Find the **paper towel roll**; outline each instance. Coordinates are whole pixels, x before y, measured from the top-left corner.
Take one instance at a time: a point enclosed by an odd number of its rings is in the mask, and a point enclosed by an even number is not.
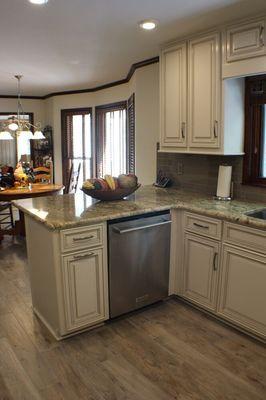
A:
[[[232,170],[232,166],[222,165],[220,165],[219,168],[218,178],[217,187],[217,194],[216,192],[217,197],[224,197],[222,198],[230,197],[231,185]]]

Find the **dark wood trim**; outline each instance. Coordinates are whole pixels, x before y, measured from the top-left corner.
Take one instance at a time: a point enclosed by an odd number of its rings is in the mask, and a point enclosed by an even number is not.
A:
[[[44,100],[55,96],[68,95],[75,94],[90,93],[102,90],[123,84],[128,83],[137,69],[153,64],[154,64],[159,62],[159,56],[157,56],[152,58],[148,59],[132,64],[126,77],[126,78],[112,82],[92,88],[63,91],[50,93],[46,95],[42,96],[21,96],[22,99],[37,99]],[[0,95],[0,98],[17,98],[17,96],[13,95]]]
[[[263,105],[266,104],[266,75],[258,75],[260,76],[248,77],[245,81],[245,125],[244,148],[245,156],[244,154],[243,171],[243,184],[245,185],[266,187],[266,178],[260,177],[261,161],[261,152],[262,136],[261,138],[263,119],[264,115],[263,110]],[[263,82],[261,89],[261,94],[259,89],[260,85],[258,87],[258,92],[253,93],[252,88],[257,80]]]
[[[99,179],[103,174],[103,150],[105,137],[104,136],[104,117],[103,117],[105,113],[117,110],[126,110],[126,128],[127,132],[126,132],[127,172],[134,173],[135,169],[135,105],[134,101],[135,97],[134,92],[128,101],[123,101],[101,105],[95,107],[95,133],[96,155],[95,159],[96,169],[96,175]],[[133,129],[134,127],[134,132],[129,132],[129,103],[134,108],[133,112],[134,122]],[[134,153],[132,156],[132,151]]]
[[[96,106],[95,107],[95,112],[102,110],[106,112],[109,111],[116,110],[120,108],[123,109],[127,107],[127,101],[119,101],[121,102],[116,102],[102,105]]]
[[[21,99],[34,99],[43,100],[44,98],[44,96],[32,96],[20,95]],[[5,98],[10,99],[16,99],[19,97],[16,95],[0,95],[0,98],[7,99]]]
[[[135,71],[139,68],[140,68],[160,62],[159,61],[159,56],[158,56],[148,59],[132,64],[126,78],[127,83],[131,79]]]
[[[62,176],[64,184],[65,187],[66,188],[68,184],[69,178],[69,174],[70,164],[69,166],[70,155],[68,154],[69,138],[66,137],[67,132],[66,117],[70,115],[89,114],[91,115],[91,133],[92,131],[92,119],[93,121],[92,114],[92,107],[85,107],[87,108],[82,108],[62,109],[61,112],[61,143],[62,165]],[[93,135],[91,135],[91,142],[92,140],[91,146],[93,146]],[[93,161],[91,158],[91,170],[93,167]],[[66,189],[65,189],[65,193],[66,193]]]

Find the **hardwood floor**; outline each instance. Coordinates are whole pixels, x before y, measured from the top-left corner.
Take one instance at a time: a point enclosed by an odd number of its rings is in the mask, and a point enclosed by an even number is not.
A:
[[[216,400],[266,400],[266,351],[265,346],[217,322],[198,311],[173,299],[159,304],[136,314],[112,322],[96,330],[57,343],[46,331],[32,313],[30,291],[27,270],[26,252],[24,242],[12,242],[12,238],[6,238],[0,249],[0,400],[29,400],[33,399],[52,400],[74,400],[78,399],[95,400]]]

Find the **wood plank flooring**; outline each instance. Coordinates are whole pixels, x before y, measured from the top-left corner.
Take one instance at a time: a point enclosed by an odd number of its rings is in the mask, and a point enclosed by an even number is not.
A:
[[[6,238],[0,249],[0,400],[117,400],[266,400],[266,350],[265,346],[219,323],[200,312],[173,299],[162,303],[108,324],[93,331],[57,343],[32,314],[25,245],[23,241],[15,241],[11,238]]]

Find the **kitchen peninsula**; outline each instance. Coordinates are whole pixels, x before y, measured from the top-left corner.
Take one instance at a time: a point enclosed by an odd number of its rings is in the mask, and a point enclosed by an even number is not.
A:
[[[36,314],[58,340],[102,324],[109,319],[108,278],[108,249],[107,223],[111,220],[165,210],[171,210],[172,220],[169,295],[177,295],[185,300],[244,331],[263,340],[266,338],[266,319],[264,311],[266,306],[265,290],[266,272],[266,221],[248,216],[247,211],[264,209],[264,204],[239,201],[223,202],[216,201],[210,196],[174,189],[159,189],[149,185],[140,189],[127,200],[111,202],[97,202],[82,193],[71,195],[20,200],[12,202],[25,216],[33,307]],[[244,292],[249,294],[243,297]]]

